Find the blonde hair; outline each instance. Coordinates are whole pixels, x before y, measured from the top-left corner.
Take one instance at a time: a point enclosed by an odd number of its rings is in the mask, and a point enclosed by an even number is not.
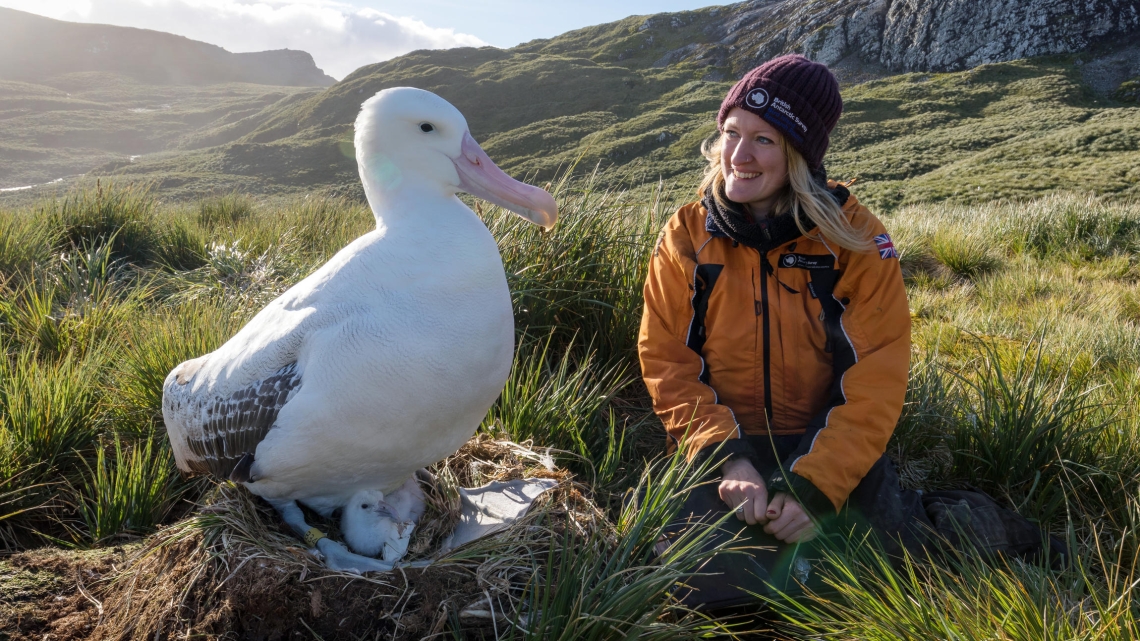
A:
[[[811,237],[805,223],[814,224],[825,238],[844,248],[854,251],[870,251],[874,246],[869,237],[866,226],[857,230],[848,219],[825,185],[815,179],[806,161],[801,154],[781,136],[780,141],[787,160],[788,182],[776,202],[771,214],[778,215],[791,211],[801,233],[806,237]],[[721,160],[724,144],[724,136],[719,134],[714,138],[705,140],[701,147],[701,153],[710,163],[697,190],[702,198],[710,189],[713,197],[722,209],[731,209],[725,195],[725,180],[722,170]]]

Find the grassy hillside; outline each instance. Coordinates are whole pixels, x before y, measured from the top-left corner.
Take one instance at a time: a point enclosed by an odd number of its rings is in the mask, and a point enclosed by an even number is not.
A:
[[[362,101],[385,87],[409,85],[434,91],[458,106],[492,158],[513,174],[548,179],[575,162],[586,168],[601,164],[608,184],[636,184],[671,178],[691,180],[704,164],[698,153],[700,142],[714,132],[713,117],[730,83],[703,79],[709,69],[686,64],[658,68],[578,57],[569,45],[552,55],[549,42],[536,54],[534,44],[507,51],[488,48],[416,53],[360,70],[320,94],[263,112],[247,122],[249,129],[209,130],[199,136],[226,144],[190,154],[140,163],[116,171],[133,179],[152,179],[181,196],[228,187],[261,192],[336,187],[347,194],[358,190],[350,127]],[[832,176],[860,179],[868,202],[881,208],[931,200],[981,201],[1010,197],[1030,197],[1058,189],[1087,191],[1122,200],[1140,195],[1139,107],[1123,97],[1100,96],[1084,85],[1073,56],[989,65],[958,73],[897,75],[844,86],[845,112],[834,135],[828,162]]]
[[[281,106],[311,93],[312,89],[237,83],[196,86],[155,85],[142,83],[125,75],[103,72],[86,72],[57,75],[32,82],[0,80],[0,190],[32,185],[86,173],[97,166],[108,172],[136,161],[141,157],[183,147],[210,145],[210,137],[199,135],[199,131],[240,130],[249,119],[275,105]]]
[[[458,106],[490,156],[511,173],[548,180],[576,162],[583,171],[602,166],[604,184],[647,184],[662,178],[691,181],[701,169],[700,142],[714,132],[713,116],[730,82],[765,56],[828,41],[827,16],[842,18],[859,3],[818,1],[800,5],[781,21],[773,22],[767,8],[743,4],[651,16],[636,16],[501,50],[493,48],[420,51],[359,69],[327,90],[305,94],[281,90],[194,91],[172,88],[158,90],[146,105],[127,79],[106,80],[117,97],[83,98],[100,104],[59,106],[38,87],[4,85],[12,107],[0,110],[0,188],[42,182],[81,171],[149,183],[164,196],[184,200],[235,190],[251,193],[295,195],[315,191],[361,197],[352,147],[352,123],[364,99],[389,86],[414,86],[434,91]],[[835,135],[828,163],[832,176],[860,179],[866,201],[882,210],[929,200],[979,201],[1031,197],[1059,189],[1078,189],[1121,201],[1136,197],[1140,115],[1130,74],[1140,69],[1140,52],[1128,38],[1107,39],[1079,54],[986,65],[957,73],[897,74],[850,51],[831,66],[841,80],[846,108]],[[127,110],[168,105],[174,113],[141,115]],[[30,201],[30,194],[0,193],[0,199]],[[42,82],[74,95],[65,83]]]
[[[322,638],[421,637],[434,631],[533,638],[626,637],[693,638],[718,632],[713,624],[668,602],[667,589],[701,560],[683,547],[654,562],[656,535],[678,507],[667,497],[686,483],[685,471],[659,461],[648,479],[642,473],[663,448],[662,434],[638,378],[634,346],[646,260],[658,229],[688,188],[618,192],[571,180],[555,185],[564,219],[544,235],[504,211],[485,207],[485,220],[499,242],[513,296],[519,347],[514,373],[474,442],[435,471],[466,485],[525,474],[552,474],[568,483],[523,528],[459,554],[452,565],[362,581],[323,571],[281,527],[270,510],[232,487],[178,478],[160,422],[160,381],[177,362],[217,347],[258,309],[373,224],[366,209],[350,201],[310,198],[277,205],[238,195],[167,205],[138,190],[93,189],[29,208],[0,211],[0,545],[13,554],[0,564],[0,631],[12,639],[91,634],[151,636],[156,629],[262,638],[305,626]],[[1140,207],[1061,194],[1021,204],[906,205],[884,218],[900,249],[914,325],[911,383],[902,419],[888,449],[911,488],[979,486],[1068,541],[1078,562],[1061,572],[1013,561],[987,564],[971,559],[916,559],[900,571],[863,552],[818,564],[844,596],[775,602],[782,638],[963,639],[1129,639],[1140,635],[1140,607],[1134,593],[1140,538]],[[412,548],[422,555],[434,551],[451,505],[440,497]],[[626,490],[639,484],[650,493],[639,511],[620,507]],[[493,438],[530,443],[538,452],[491,442]],[[555,472],[542,464],[544,447],[554,448]],[[490,594],[500,618],[481,607]]]

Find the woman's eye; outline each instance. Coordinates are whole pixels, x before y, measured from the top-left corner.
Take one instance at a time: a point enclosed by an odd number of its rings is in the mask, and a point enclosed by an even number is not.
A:
[[[430,123],[426,122],[419,125],[420,130],[425,133],[429,133],[435,130],[435,126]]]
[[[732,138],[736,138],[740,136],[734,131],[726,131],[725,133],[727,137]]]
[[[763,136],[758,136],[760,137],[757,137],[756,141],[763,144],[769,144],[773,141]]]

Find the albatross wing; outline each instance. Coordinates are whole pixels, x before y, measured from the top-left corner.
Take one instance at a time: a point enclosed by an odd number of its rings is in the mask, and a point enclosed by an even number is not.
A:
[[[289,363],[268,376],[227,395],[211,394],[208,386],[195,391],[190,383],[198,369],[196,361],[189,361],[170,373],[164,385],[163,412],[178,466],[184,472],[207,473],[220,478],[229,478],[245,455],[251,456],[274,424],[280,411],[300,389],[302,378],[296,361]]]

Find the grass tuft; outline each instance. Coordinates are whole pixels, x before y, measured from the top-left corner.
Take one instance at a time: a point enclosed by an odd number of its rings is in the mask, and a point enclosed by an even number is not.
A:
[[[961,236],[952,234],[940,233],[930,241],[930,249],[934,257],[953,272],[966,279],[974,279],[994,271],[1000,266],[1000,259],[995,254],[990,240],[980,236],[970,235]]]
[[[254,204],[252,199],[248,196],[236,192],[203,200],[198,203],[197,221],[200,227],[208,230],[220,226],[232,226],[250,217],[254,211]]]
[[[613,415],[605,410],[618,393],[631,384],[633,378],[624,363],[607,366],[598,363],[595,351],[590,351],[582,359],[575,358],[573,342],[563,354],[551,354],[552,335],[544,341],[526,340],[520,343],[514,367],[501,396],[485,418],[482,429],[490,434],[519,442],[536,442],[573,455],[574,459],[563,461],[573,468],[593,470],[596,484],[605,485],[613,481],[620,452],[605,456],[620,436],[612,423]]]
[[[147,188],[132,186],[121,187],[110,183],[105,189],[99,182],[94,189],[85,188],[61,200],[53,200],[45,207],[42,215],[63,248],[75,248],[92,247],[109,243],[115,258],[138,264],[149,262],[158,238],[153,222],[155,202]]]
[[[125,449],[121,440],[117,436],[113,438],[113,461],[108,456],[109,444],[100,443],[96,450],[96,458],[93,464],[84,463],[85,481],[82,488],[74,490],[85,529],[82,534],[89,546],[103,544],[126,533],[145,534],[154,530],[164,519],[185,488],[184,484],[178,483],[178,475],[174,468],[172,453],[164,441],[146,438]]]

